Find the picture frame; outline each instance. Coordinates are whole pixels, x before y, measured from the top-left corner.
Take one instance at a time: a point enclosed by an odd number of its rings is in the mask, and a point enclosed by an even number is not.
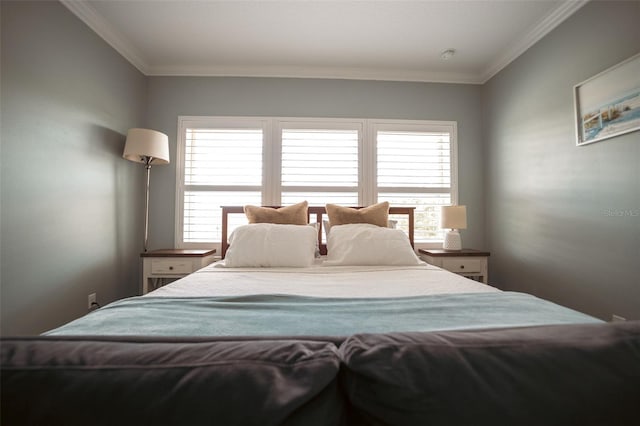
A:
[[[636,54],[628,59],[574,86],[574,100],[576,124],[576,145],[580,146],[600,141],[624,134],[640,130],[640,54]]]

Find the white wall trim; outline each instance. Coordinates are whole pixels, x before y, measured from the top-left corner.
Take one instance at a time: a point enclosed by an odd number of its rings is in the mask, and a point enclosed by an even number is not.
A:
[[[277,67],[255,66],[240,67],[214,66],[201,67],[193,66],[150,66],[147,75],[154,76],[186,76],[209,77],[247,77],[296,78],[338,79],[357,80],[392,81],[442,83],[473,84],[481,84],[480,76],[474,73],[433,72],[417,70],[392,70],[361,68],[324,67]]]
[[[506,49],[506,52],[489,65],[479,79],[481,84],[485,83],[545,36],[578,10],[586,4],[590,0],[570,0],[562,3],[530,30],[524,38],[517,40]]]
[[[149,67],[144,59],[142,54],[124,37],[105,20],[100,15],[87,1],[79,0],[60,0],[61,3],[81,20],[143,74],[148,75]]]

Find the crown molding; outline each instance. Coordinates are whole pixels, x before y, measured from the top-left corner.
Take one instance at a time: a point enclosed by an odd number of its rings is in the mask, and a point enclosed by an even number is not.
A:
[[[381,69],[334,67],[278,67],[256,66],[235,67],[215,66],[194,67],[174,66],[149,67],[149,76],[181,76],[204,77],[251,77],[329,79],[360,80],[438,83],[473,84],[481,84],[476,73],[429,72],[416,70]]]
[[[544,18],[527,33],[527,35],[511,44],[506,50],[506,53],[490,64],[479,78],[481,84],[485,83],[545,36],[590,1],[588,0],[569,0],[562,3],[553,11]]]
[[[124,37],[109,24],[87,1],[81,0],[60,0],[61,3],[81,20],[143,74],[148,75],[148,64],[142,59],[143,55]]]

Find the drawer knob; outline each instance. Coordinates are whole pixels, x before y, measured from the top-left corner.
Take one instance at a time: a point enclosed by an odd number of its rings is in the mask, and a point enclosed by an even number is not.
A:
[[[462,265],[461,264],[460,269],[464,269],[464,265]]]
[[[170,265],[169,270],[173,270],[174,269],[172,265],[171,267]]]

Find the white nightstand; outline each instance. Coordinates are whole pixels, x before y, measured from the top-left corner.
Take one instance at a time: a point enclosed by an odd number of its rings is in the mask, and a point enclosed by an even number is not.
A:
[[[146,294],[154,287],[151,282],[152,279],[162,278],[175,280],[190,274],[213,262],[216,249],[163,249],[140,253],[143,260],[142,294]]]
[[[467,277],[476,277],[483,283],[488,284],[488,262],[489,252],[470,249],[455,250],[433,249],[418,249],[421,259],[430,264]]]

